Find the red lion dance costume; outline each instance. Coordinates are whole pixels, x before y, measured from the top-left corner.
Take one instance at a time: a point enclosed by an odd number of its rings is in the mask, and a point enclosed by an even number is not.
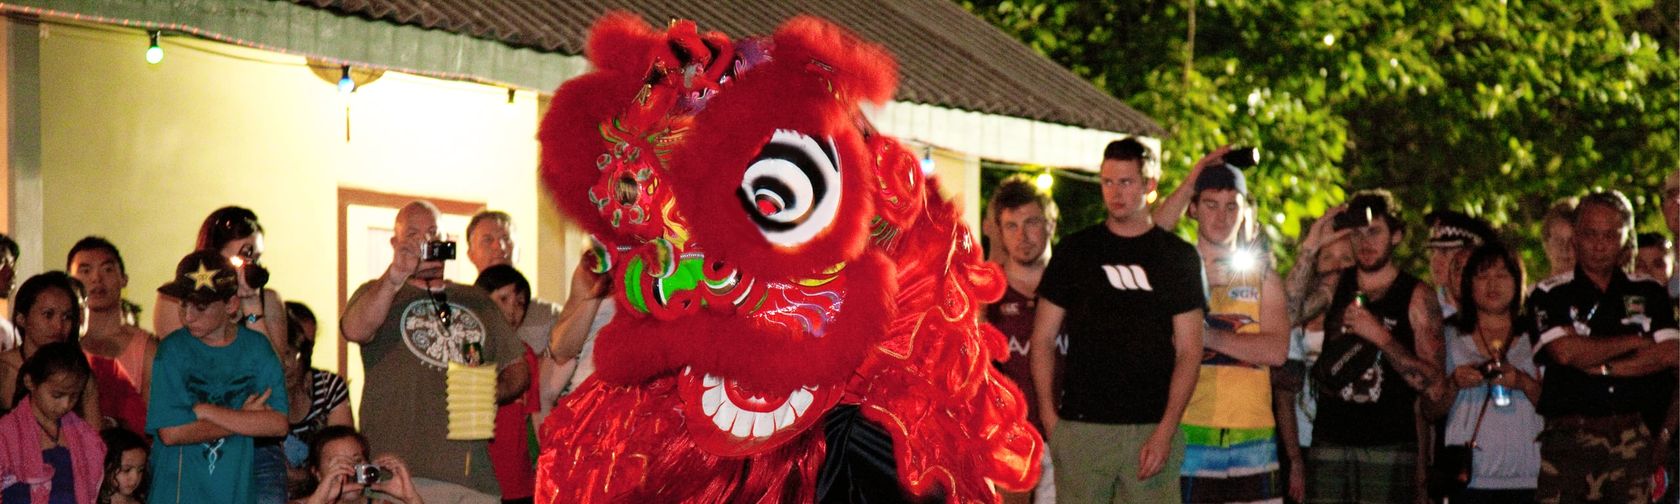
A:
[[[858,104],[886,102],[896,87],[896,66],[886,52],[823,20],[791,19],[769,38],[733,40],[682,20],[660,33],[632,15],[619,13],[597,21],[586,50],[595,70],[559,87],[541,127],[542,177],[561,209],[595,238],[596,271],[608,275],[618,315],[598,333],[594,356],[598,372],[564,400],[544,425],[537,488],[538,502],[808,502],[878,498],[986,502],[997,501],[996,488],[1023,490],[1036,480],[1043,442],[1028,422],[1019,392],[991,364],[1008,353],[1001,333],[975,320],[980,304],[998,299],[1006,286],[999,268],[982,260],[977,242],[904,146],[872,129]]]

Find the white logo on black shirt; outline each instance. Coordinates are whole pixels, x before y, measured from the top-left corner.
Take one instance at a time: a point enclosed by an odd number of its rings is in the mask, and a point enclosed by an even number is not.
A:
[[[1007,338],[1011,354],[1018,356],[1026,356],[1030,352],[1031,346],[1031,342],[1026,340],[1021,340],[1011,337]],[[1054,341],[1058,351],[1058,355],[1067,356],[1067,334],[1063,333],[1057,335]]]
[[[1110,283],[1116,290],[1132,290],[1153,291],[1144,269],[1137,265],[1103,265],[1102,268],[1107,276]]]

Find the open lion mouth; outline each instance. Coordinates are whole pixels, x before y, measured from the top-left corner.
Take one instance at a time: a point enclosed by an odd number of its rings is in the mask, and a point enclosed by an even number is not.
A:
[[[679,378],[679,395],[685,404],[684,413],[690,434],[700,448],[721,456],[749,455],[771,449],[795,437],[815,423],[839,399],[840,393],[835,387],[808,385],[785,391],[756,390],[738,381],[710,374],[697,373],[691,368],[685,368]]]

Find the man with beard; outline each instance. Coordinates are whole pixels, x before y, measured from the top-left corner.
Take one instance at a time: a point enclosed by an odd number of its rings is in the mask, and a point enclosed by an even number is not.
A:
[[[1272,267],[1269,252],[1255,234],[1245,178],[1239,169],[1223,162],[1227,148],[1219,148],[1201,160],[1191,174],[1155,213],[1163,230],[1175,224],[1186,205],[1174,204],[1188,196],[1188,215],[1198,222],[1196,246],[1206,271],[1210,305],[1198,379],[1181,427],[1187,442],[1181,474],[1181,493],[1185,503],[1282,503],[1276,431],[1272,408],[1270,368],[1286,362],[1289,341],[1287,300],[1281,280]]]
[[[1624,273],[1633,245],[1634,218],[1631,204],[1617,191],[1594,193],[1581,198],[1574,219],[1576,270],[1539,282],[1527,306],[1537,322],[1536,362],[1546,366],[1538,409],[1546,423],[1540,436],[1542,465],[1536,496],[1542,502],[1649,502],[1651,478],[1664,454],[1656,446],[1672,447],[1672,429],[1663,418],[1672,414],[1676,368],[1680,363],[1680,331],[1676,324],[1674,304],[1661,284],[1645,276]]]
[[[986,214],[993,219],[1002,254],[1001,260],[1008,282],[1004,297],[986,307],[984,318],[1008,338],[1009,359],[997,365],[1021,390],[1030,422],[1044,435],[1030,361],[1034,351],[1055,351],[1059,362],[1065,341],[1059,336],[1055,346],[1034,348],[1030,341],[1036,314],[1038,286],[1051,256],[1049,243],[1055,232],[1059,211],[1049,194],[1037,190],[1031,179],[1023,174],[1004,179],[994,190]],[[1054,477],[1048,450],[1041,462],[1043,468],[1039,484],[1030,494],[1005,495],[1005,502],[1041,502],[1055,502]]]
[[[497,503],[500,491],[491,469],[486,440],[449,440],[448,429],[446,371],[450,365],[496,365],[498,370],[494,392],[497,402],[505,402],[523,393],[529,385],[529,370],[522,357],[522,344],[490,298],[474,286],[454,284],[443,278],[445,257],[424,257],[430,243],[440,239],[437,207],[418,200],[403,207],[395,218],[392,263],[383,275],[360,286],[347,303],[340,327],[347,340],[360,343],[367,381],[359,415],[363,432],[372,444],[407,459],[418,491],[428,503]]]
[[[1446,396],[1440,369],[1444,367],[1441,310],[1427,284],[1397,268],[1392,262],[1394,249],[1405,236],[1392,196],[1385,190],[1356,191],[1336,228],[1353,230],[1356,266],[1340,274],[1326,315],[1323,351],[1311,370],[1319,395],[1313,447],[1307,458],[1307,502],[1416,502],[1422,494],[1418,399],[1434,403]]]
[[[1065,322],[1068,346],[1062,389],[1053,391],[1054,353],[1031,353],[1033,384],[1054,461],[1057,496],[1061,502],[1180,502],[1179,476],[1185,444],[1178,427],[1194,388],[1202,352],[1203,315],[1207,305],[1201,262],[1194,247],[1155,225],[1146,200],[1160,178],[1160,169],[1149,149],[1133,138],[1109,143],[1100,167],[1101,189],[1107,213],[1104,222],[1063,238],[1043,274],[1031,347],[1050,348]]]

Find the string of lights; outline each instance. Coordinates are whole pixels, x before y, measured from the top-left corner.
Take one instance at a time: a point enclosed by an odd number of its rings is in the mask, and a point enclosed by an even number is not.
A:
[[[300,56],[311,62],[320,62],[340,66],[341,70],[352,67],[365,68],[505,88],[511,93],[524,88],[512,84],[465,73],[435,71],[351,61],[343,58],[295,50],[231,36],[180,23],[169,23],[91,15],[38,7],[0,3],[0,15],[11,17],[26,17],[49,26],[64,26],[126,34],[131,32],[116,27],[146,30],[148,43],[143,56],[149,64],[162,64],[167,47],[175,47],[249,62],[305,68],[311,64],[276,61],[221,51],[205,45],[168,44],[170,37],[181,36],[293,56]],[[345,87],[342,77],[338,83],[341,93]],[[351,81],[350,90],[354,92],[355,84]]]

